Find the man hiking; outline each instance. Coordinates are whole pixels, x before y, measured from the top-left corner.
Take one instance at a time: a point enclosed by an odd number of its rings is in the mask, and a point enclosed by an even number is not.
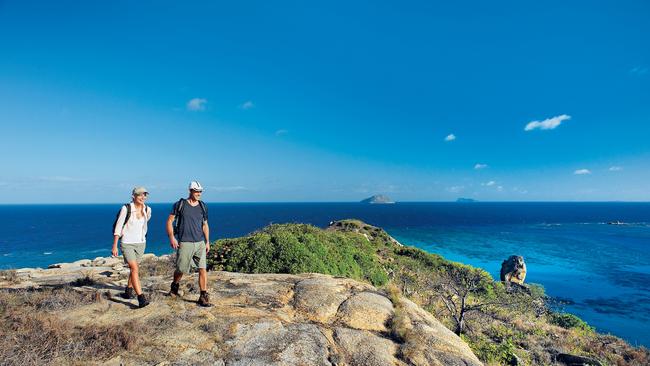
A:
[[[176,265],[170,292],[170,296],[179,296],[179,282],[184,274],[189,274],[192,268],[198,268],[200,293],[198,304],[202,306],[211,306],[207,290],[206,255],[210,249],[207,205],[201,199],[203,188],[199,182],[193,180],[189,185],[189,198],[177,201],[174,205],[167,221],[167,231],[172,249],[177,250]]]
[[[139,268],[138,264],[143,256],[146,245],[147,222],[151,219],[151,209],[144,204],[148,196],[148,191],[143,187],[135,187],[132,191],[132,202],[123,205],[116,218],[113,229],[113,240],[112,255],[118,257],[118,239],[120,242],[120,248],[124,258],[124,262],[130,267],[130,273],[125,291],[122,295],[123,298],[130,299],[137,297],[140,308],[146,307],[149,303],[142,291],[139,278]]]

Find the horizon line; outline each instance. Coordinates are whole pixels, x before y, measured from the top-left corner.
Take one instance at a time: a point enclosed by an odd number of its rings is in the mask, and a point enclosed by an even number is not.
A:
[[[485,203],[650,203],[650,201],[620,200],[587,200],[583,201],[579,200],[545,200],[523,201],[496,201],[489,200],[481,201],[477,200],[472,202],[459,202],[456,200],[438,201],[395,201],[391,203],[366,203],[359,201],[203,201],[208,204],[326,204],[349,203],[355,203],[372,206],[388,206],[401,203],[455,203],[467,205]],[[36,202],[30,203],[0,203],[0,206],[41,205],[103,205],[124,204],[129,202]],[[176,200],[172,201],[163,201],[149,202],[146,204],[173,204]]]

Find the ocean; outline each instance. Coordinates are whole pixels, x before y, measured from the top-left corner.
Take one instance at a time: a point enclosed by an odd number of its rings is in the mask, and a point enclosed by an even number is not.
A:
[[[209,203],[211,239],[241,236],[271,223],[302,222],[324,227],[331,221],[346,218],[357,218],[383,228],[401,242],[441,255],[448,259],[484,268],[498,279],[501,262],[512,254],[523,256],[527,264],[526,282],[542,284],[549,295],[563,300],[563,310],[576,314],[601,331],[620,336],[634,345],[650,346],[650,334],[645,326],[650,319],[650,203],[478,203],[400,203],[389,205],[367,205],[354,203]],[[110,255],[112,240],[111,227],[120,204],[97,204],[93,205],[0,205],[0,268],[45,267],[49,264]],[[171,252],[165,232],[165,222],[171,208],[170,204],[151,204],[153,216],[149,224],[147,251],[160,255]],[[624,224],[614,226],[608,222],[620,222]]]

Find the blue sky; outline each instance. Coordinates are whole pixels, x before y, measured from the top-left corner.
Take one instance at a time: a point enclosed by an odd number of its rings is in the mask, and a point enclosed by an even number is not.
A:
[[[463,197],[503,201],[565,200],[650,200],[650,3],[643,1],[602,1],[400,2],[176,2],[0,1],[0,203],[117,202],[128,200],[132,185],[147,185],[153,202],[167,202],[184,195],[188,180],[197,179],[204,183],[207,201],[355,201],[380,192],[402,201],[444,201]]]

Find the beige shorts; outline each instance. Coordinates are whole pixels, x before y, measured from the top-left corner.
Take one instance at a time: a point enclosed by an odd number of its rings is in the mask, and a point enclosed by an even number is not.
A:
[[[121,243],[121,250],[124,258],[124,262],[127,263],[133,261],[140,262],[145,250],[146,243]]]
[[[204,241],[200,241],[198,242],[180,242],[179,247],[177,251],[176,268],[177,271],[185,274],[189,274],[192,268],[206,269],[206,245]]]

